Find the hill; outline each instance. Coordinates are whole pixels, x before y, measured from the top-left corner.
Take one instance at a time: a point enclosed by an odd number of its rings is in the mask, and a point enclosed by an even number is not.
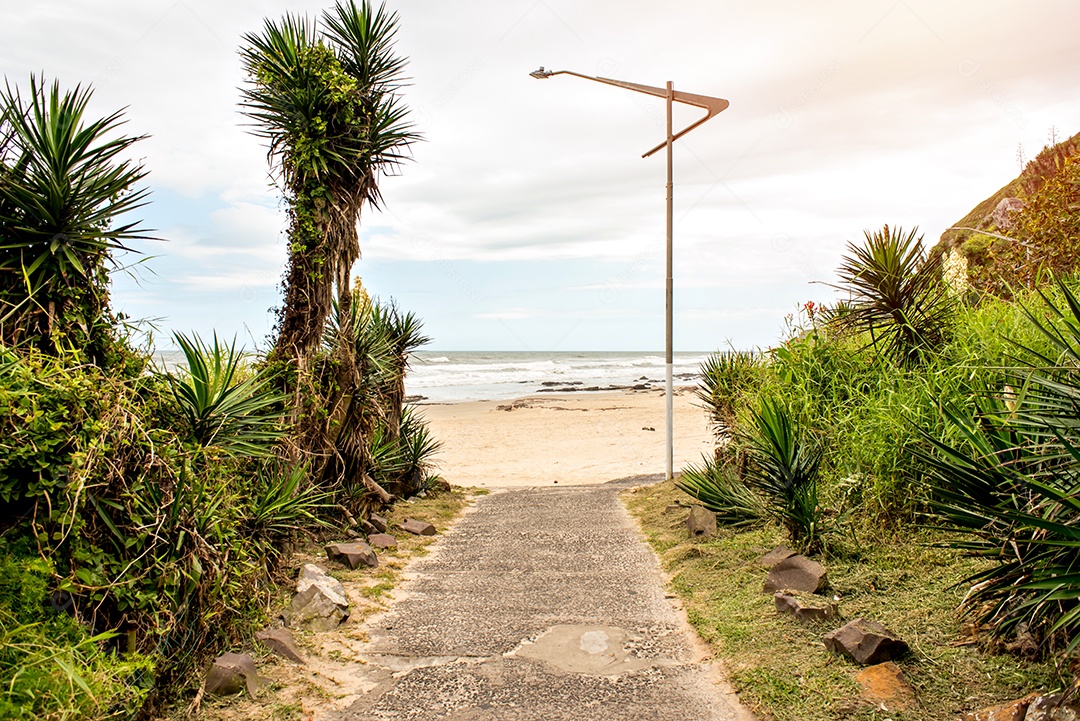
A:
[[[962,286],[1007,297],[1018,287],[1034,287],[1049,270],[1056,274],[1080,273],[1080,133],[1064,141],[1045,148],[1026,166],[1019,176],[982,202],[943,234],[931,253],[943,255],[946,276],[954,287]]]

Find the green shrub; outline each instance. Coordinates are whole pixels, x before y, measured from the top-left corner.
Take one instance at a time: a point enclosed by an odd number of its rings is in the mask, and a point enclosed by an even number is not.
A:
[[[1080,300],[1064,282],[1058,288],[1062,303],[1043,293],[1043,309],[1026,312],[1029,323],[1050,344],[1049,352],[1020,345],[1019,364],[1005,371],[1011,386],[994,389],[973,405],[974,414],[958,407],[944,409],[945,420],[961,434],[962,443],[946,443],[930,439],[935,452],[920,455],[929,470],[926,481],[932,496],[934,516],[942,528],[959,536],[949,545],[996,563],[967,580],[973,585],[964,607],[997,636],[1008,636],[1025,628],[1054,645],[1055,638],[1061,638],[1066,654],[1080,645],[1080,552],[1078,546],[1080,519],[1080,423]]]
[[[13,544],[0,537],[0,683],[5,691],[0,696],[0,718],[71,719],[131,718],[138,711],[149,689],[144,681],[152,666],[150,659],[136,655],[121,657],[102,650],[102,646],[113,634],[105,633],[94,636],[64,610],[65,596],[51,594],[55,570],[48,561],[39,557],[29,543]]]

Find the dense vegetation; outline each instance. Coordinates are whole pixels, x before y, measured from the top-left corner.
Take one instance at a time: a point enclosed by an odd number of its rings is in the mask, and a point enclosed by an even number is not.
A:
[[[205,661],[259,628],[270,609],[273,576],[295,542],[324,528],[345,527],[379,506],[437,486],[429,464],[436,444],[404,401],[403,381],[411,352],[427,341],[415,316],[371,298],[349,278],[358,253],[356,223],[362,206],[377,201],[379,173],[410,140],[394,90],[403,61],[391,52],[396,18],[380,9],[344,1],[322,16],[323,32],[301,17],[267,24],[265,36],[250,36],[243,56],[251,75],[246,107],[268,140],[290,205],[290,264],[276,346],[268,359],[249,356],[234,343],[178,333],[173,337],[185,360],[179,368],[156,367],[149,349],[134,346],[129,322],[108,308],[109,273],[121,253],[148,235],[131,215],[146,201],[146,169],[123,158],[140,138],[120,135],[121,113],[94,120],[87,112],[92,91],[31,78],[28,89],[0,93],[0,684],[0,718],[133,718],[180,700],[197,682]],[[289,126],[301,104],[315,115]],[[271,104],[284,98],[297,104],[276,114]]]
[[[988,294],[959,296],[944,282],[936,256],[927,256],[918,237],[887,228],[848,248],[839,276],[848,300],[834,309],[806,303],[785,341],[765,354],[719,354],[705,364],[699,395],[711,411],[720,442],[715,455],[682,475],[681,487],[718,512],[720,520],[746,527],[773,518],[800,549],[835,554],[858,538],[865,549],[915,536],[981,560],[962,584],[969,589],[960,610],[991,643],[1058,661],[1063,672],[1080,638],[1080,556],[1077,551],[1080,470],[1080,281],[1067,277],[1029,291],[1014,289],[1007,300]]]

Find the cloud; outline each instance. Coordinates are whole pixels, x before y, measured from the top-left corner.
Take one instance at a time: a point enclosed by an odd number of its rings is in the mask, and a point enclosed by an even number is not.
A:
[[[701,342],[712,343],[707,304],[724,301],[723,313],[771,313],[809,293],[807,282],[830,279],[847,243],[885,222],[921,227],[929,241],[1016,174],[1016,145],[1037,153],[1051,123],[1070,136],[1080,111],[1080,80],[1073,61],[1079,8],[1073,0],[1046,0],[1030,7],[1008,0],[988,0],[977,7],[925,0],[711,5],[677,1],[658,14],[652,2],[629,0],[619,6],[522,2],[399,0],[399,48],[410,60],[405,98],[424,137],[397,176],[383,179],[384,211],[366,210],[361,220],[362,274],[409,306],[425,308],[437,327],[481,345],[484,331],[469,327],[433,302],[482,314],[526,313],[511,320],[522,343],[560,337],[528,309],[539,307],[528,294],[540,263],[559,291],[598,304],[579,311],[602,314],[605,289],[616,288],[622,299],[644,297],[662,281],[664,162],[639,155],[664,137],[662,101],[566,76],[538,82],[527,75],[540,64],[660,86],[670,77],[678,88],[728,98],[732,107],[675,144],[675,258],[677,286],[697,299]],[[157,274],[137,289],[120,281],[113,297],[137,314],[175,312],[175,323],[267,328],[285,255],[285,215],[269,174],[265,144],[253,136],[239,107],[243,73],[237,50],[245,32],[259,31],[265,17],[321,11],[327,1],[216,3],[200,0],[137,4],[105,0],[91,4],[44,2],[12,5],[0,30],[0,59],[11,81],[23,84],[30,71],[95,86],[95,113],[127,107],[127,133],[152,135],[136,147],[155,193],[146,218],[170,243],[151,247]],[[584,340],[621,345],[626,328],[613,321]],[[728,315],[746,342],[757,342],[762,315],[742,325]],[[697,109],[676,108],[677,128],[698,117]],[[507,287],[494,294],[491,279],[502,274]],[[485,263],[485,275],[473,275],[469,263]]]

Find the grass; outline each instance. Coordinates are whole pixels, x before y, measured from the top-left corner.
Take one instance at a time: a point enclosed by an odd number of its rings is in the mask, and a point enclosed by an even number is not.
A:
[[[670,578],[671,590],[682,599],[689,622],[722,660],[743,702],[762,718],[783,721],[954,719],[959,714],[1017,698],[1031,691],[1053,689],[1061,684],[1052,663],[1033,663],[1011,655],[988,653],[954,612],[965,590],[955,585],[977,568],[976,563],[949,550],[930,547],[933,538],[910,530],[904,537],[835,539],[821,559],[829,572],[828,596],[838,603],[842,623],[862,615],[885,624],[911,644],[912,652],[897,662],[916,690],[920,708],[915,713],[884,712],[861,700],[855,677],[861,667],[825,651],[821,638],[835,625],[803,626],[792,618],[777,616],[771,595],[761,593],[766,572],[754,561],[785,540],[778,525],[748,530],[723,529],[711,540],[692,539],[683,524],[684,513],[665,513],[666,506],[689,498],[667,481],[626,493],[623,499],[640,524]]]
[[[273,683],[254,700],[244,694],[230,698],[205,700],[199,716],[207,721],[253,721],[270,718],[288,721],[312,718],[316,709],[325,709],[335,701],[357,691],[346,684],[355,681],[355,667],[363,664],[363,648],[368,639],[362,625],[370,616],[386,609],[410,560],[424,555],[471,502],[472,497],[488,493],[483,489],[465,489],[454,487],[451,492],[397,503],[383,515],[392,527],[410,517],[433,523],[439,532],[437,536],[415,536],[395,528],[389,529],[399,543],[395,549],[378,550],[379,567],[350,570],[327,561],[322,542],[314,542],[295,553],[288,564],[295,570],[306,563],[315,563],[325,568],[345,586],[351,602],[349,620],[335,631],[321,633],[292,629],[295,638],[309,664],[301,667],[276,657],[255,641],[233,651],[249,653],[256,661],[260,673]],[[292,573],[280,582],[270,614],[272,618],[290,602],[296,573]],[[174,719],[184,718],[183,709],[177,709]]]

